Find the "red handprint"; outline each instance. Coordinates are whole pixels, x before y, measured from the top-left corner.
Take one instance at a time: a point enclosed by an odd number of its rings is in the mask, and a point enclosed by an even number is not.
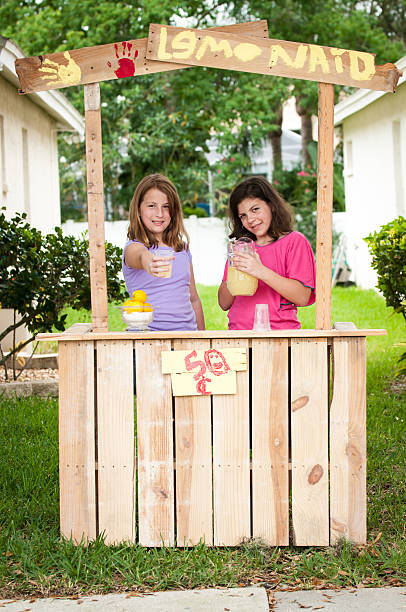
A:
[[[122,47],[121,53],[122,57],[120,57],[117,43],[114,44],[116,55],[118,61],[119,67],[116,71],[115,69],[114,72],[118,78],[123,78],[127,77],[134,76],[135,72],[135,64],[134,62],[138,55],[138,50],[135,48],[133,58],[130,57],[133,44],[125,41],[121,43]],[[107,64],[110,68],[112,65],[109,60]]]

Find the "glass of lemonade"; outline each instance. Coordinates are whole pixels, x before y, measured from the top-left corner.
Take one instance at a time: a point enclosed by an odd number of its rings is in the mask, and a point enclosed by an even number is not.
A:
[[[239,239],[228,242],[228,262],[227,283],[227,287],[230,293],[234,296],[253,296],[257,290],[258,284],[258,280],[254,277],[233,267],[232,263],[234,254],[247,253],[254,255],[256,251],[254,241],[247,237],[243,237]]]

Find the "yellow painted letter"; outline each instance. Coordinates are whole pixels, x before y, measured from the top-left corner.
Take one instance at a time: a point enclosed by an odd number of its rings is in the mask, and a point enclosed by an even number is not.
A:
[[[350,73],[352,78],[356,80],[366,81],[372,78],[376,72],[374,60],[374,56],[370,53],[354,51],[349,51],[350,61]],[[363,70],[360,70],[360,61],[364,64]]]
[[[324,50],[321,46],[313,45],[309,45],[310,49],[309,68],[309,72],[315,72],[317,65],[320,65],[323,73],[325,74],[329,73],[329,65]]]
[[[244,62],[251,61],[261,55],[262,51],[257,45],[250,43],[239,43],[234,49],[234,55],[240,60]]]
[[[347,50],[336,48],[332,48],[330,49],[331,53],[334,57],[336,72],[339,74],[343,73],[344,69],[342,59],[340,56],[347,52],[345,51]]]
[[[199,60],[203,57],[208,47],[212,53],[219,52],[223,52],[226,58],[230,58],[233,54],[230,43],[226,40],[222,40],[218,42],[211,36],[207,35],[204,39],[199,49],[196,54],[196,59]]]
[[[303,68],[306,59],[308,47],[305,45],[300,45],[297,50],[295,59],[293,61],[292,59],[284,48],[281,45],[277,44],[272,46],[270,56],[270,60],[269,64],[271,68],[272,67],[277,64],[278,60],[281,59],[282,63],[289,67],[297,68],[298,69]]]
[[[158,59],[162,60],[164,61],[172,58],[172,54],[171,54],[166,51],[167,33],[167,29],[163,27],[160,30],[160,37],[158,53]]]
[[[196,43],[196,34],[191,31],[185,31],[177,34],[174,38],[172,42],[173,54],[173,58],[180,59],[187,59],[191,57],[195,49]],[[174,52],[176,48],[178,51]]]

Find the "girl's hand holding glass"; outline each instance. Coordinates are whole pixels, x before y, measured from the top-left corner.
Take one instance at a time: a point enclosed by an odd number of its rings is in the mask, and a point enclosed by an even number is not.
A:
[[[148,272],[153,276],[160,278],[170,278],[172,273],[172,263],[175,258],[173,251],[169,250],[159,250],[152,255],[152,259],[150,263]]]
[[[262,263],[257,252],[253,255],[246,253],[240,253],[233,255],[232,262],[233,267],[242,272],[244,272],[256,278],[260,278],[264,271],[265,266]]]

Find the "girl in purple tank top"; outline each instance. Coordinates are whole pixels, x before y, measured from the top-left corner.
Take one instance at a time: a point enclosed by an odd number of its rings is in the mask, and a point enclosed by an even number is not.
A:
[[[255,243],[255,254],[245,253],[238,253],[232,257],[233,268],[250,275],[259,281],[255,295],[232,295],[227,286],[228,265],[226,264],[222,281],[218,294],[218,300],[221,308],[228,311],[229,329],[253,329],[255,304],[267,304],[271,329],[296,329],[301,327],[297,317],[297,306],[311,305],[315,300],[315,264],[312,249],[306,238],[299,232],[293,230],[293,218],[290,207],[268,181],[260,176],[252,176],[235,187],[230,196],[229,207],[232,229],[231,238],[250,237]]]
[[[195,285],[191,255],[189,249],[189,239],[183,224],[181,204],[176,188],[169,179],[160,174],[151,174],[141,180],[136,189],[130,205],[129,218],[128,241],[124,247],[122,259],[122,269],[127,289],[130,295],[137,289],[142,289],[148,295],[148,302],[154,307],[154,319],[149,325],[150,330],[158,331],[205,330],[205,325],[202,307]],[[165,257],[165,250],[171,256]],[[169,276],[169,267],[173,270]]]

